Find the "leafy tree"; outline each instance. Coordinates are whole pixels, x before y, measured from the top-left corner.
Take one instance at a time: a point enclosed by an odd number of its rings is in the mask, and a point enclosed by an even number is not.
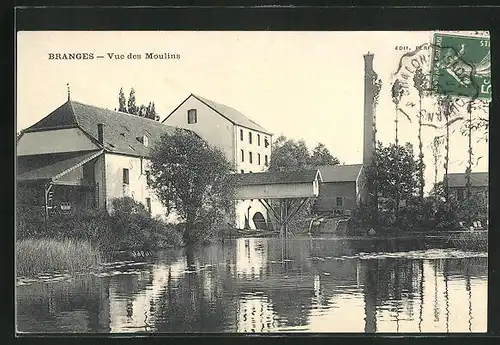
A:
[[[124,96],[123,88],[120,88],[119,95],[119,106],[118,111],[123,112],[127,112],[126,101],[125,94]]]
[[[127,112],[130,114],[138,115],[139,108],[136,105],[135,91],[133,87],[130,92],[130,93],[127,105]]]
[[[269,167],[269,171],[293,171],[306,169],[311,166],[311,157],[305,142],[302,140],[287,139],[284,135],[280,135],[273,144],[271,157]]]
[[[405,92],[403,85],[399,79],[396,79],[392,86],[392,100],[395,106],[395,144],[397,147],[398,143],[398,120],[399,108],[399,104]]]
[[[285,136],[281,135],[274,141],[272,148],[272,153],[269,168],[270,171],[296,171],[308,169],[313,169],[319,166],[326,165],[336,165],[340,164],[339,160],[333,156],[323,143],[318,143],[311,154],[304,140],[299,140],[289,139]]]
[[[179,216],[185,223],[184,238],[187,243],[209,240],[216,234],[214,224],[223,217],[232,216],[233,207],[234,179],[230,178],[234,168],[220,149],[211,146],[197,135],[189,131],[178,129],[172,134],[166,133],[160,139],[151,149],[151,169],[152,185],[161,201],[169,211],[173,208]]]
[[[384,147],[380,141],[375,152],[377,157],[375,167],[377,176],[378,190],[381,196],[398,200],[398,197],[407,200],[413,196],[417,187],[417,162],[414,158],[412,143],[407,143],[403,146],[397,146],[394,144]]]
[[[159,121],[159,117],[156,112],[154,102],[150,102],[146,108],[145,117],[151,119]]]
[[[140,116],[159,121],[160,119],[156,111],[154,102],[149,102],[148,107],[143,104],[139,106],[136,105],[135,90],[132,88],[130,92],[128,103],[123,93],[123,88],[121,88],[119,94],[119,111],[125,112],[131,114]]]
[[[323,143],[318,143],[316,147],[313,150],[311,158],[311,163],[313,166],[336,165],[340,164],[339,160],[330,153],[330,152]]]
[[[419,152],[418,171],[419,169],[419,186],[418,184],[420,198],[424,198],[424,186],[425,182],[424,175],[424,156],[422,148],[423,147],[422,140],[422,99],[424,96],[426,91],[427,81],[426,75],[423,73],[421,68],[418,68],[415,73],[413,78],[414,82],[414,87],[417,89],[419,98],[418,130]]]
[[[146,117],[147,110],[146,106],[142,105],[140,105],[138,109],[138,111],[137,115],[141,117]]]

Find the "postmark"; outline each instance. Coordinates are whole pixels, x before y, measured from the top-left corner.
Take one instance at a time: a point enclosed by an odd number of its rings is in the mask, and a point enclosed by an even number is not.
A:
[[[461,36],[436,33],[433,40],[433,56],[431,62],[431,88],[434,93],[438,94],[469,98],[474,99],[482,99],[491,100],[491,64],[490,41],[488,37]]]
[[[491,72],[490,45],[489,36],[482,35],[472,36],[443,33],[435,33],[430,41],[417,46],[411,51],[406,50],[399,59],[397,68],[393,76],[393,85],[397,83],[400,88],[400,98],[397,104],[398,111],[410,122],[421,115],[423,123],[432,127],[445,120],[437,106],[439,98],[448,97],[451,101],[450,118],[463,115],[475,103],[479,102],[483,104],[491,101]],[[420,101],[423,105],[422,109],[416,105]],[[421,80],[417,82],[419,76]],[[419,87],[415,86],[420,83]]]

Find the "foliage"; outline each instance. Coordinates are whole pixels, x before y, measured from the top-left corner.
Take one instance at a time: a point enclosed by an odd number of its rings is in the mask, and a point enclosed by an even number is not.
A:
[[[137,115],[138,113],[138,108],[136,104],[135,91],[133,87],[130,91],[129,98],[127,104],[127,113]]]
[[[314,166],[321,166],[330,165],[332,166],[340,164],[340,162],[337,158],[333,156],[323,143],[318,143],[316,147],[313,149],[311,159],[311,165]]]
[[[403,146],[391,144],[385,148],[380,141],[378,143],[375,153],[376,157],[375,162],[375,171],[367,171],[370,179],[377,178],[378,193],[383,197],[396,199],[398,195],[402,199],[409,199],[415,192],[417,185],[416,175],[417,163],[414,157],[412,143],[407,143]]]
[[[118,111],[123,112],[127,112],[126,101],[126,99],[124,93],[123,88],[120,88],[119,95],[119,106]]]
[[[373,93],[374,97],[373,100],[375,108],[378,105],[380,92],[382,87],[382,81],[378,76],[375,70],[372,76],[372,82],[374,90]]]
[[[424,183],[425,185],[424,172],[425,167],[424,160],[424,156],[422,148],[423,144],[422,143],[422,99],[425,95],[428,83],[427,77],[423,73],[421,68],[418,68],[415,73],[413,78],[414,82],[414,87],[417,89],[419,97],[419,104],[418,127],[419,159],[417,164],[418,168],[418,183],[419,195],[422,199],[424,195]]]
[[[400,104],[399,103],[401,99],[404,94],[404,89],[403,85],[399,79],[396,79],[392,86],[391,92],[393,104],[394,103],[396,106]]]
[[[294,171],[308,169],[312,169],[324,165],[337,165],[340,163],[338,159],[332,155],[323,143],[318,143],[311,154],[304,140],[299,140],[289,139],[285,136],[281,135],[274,141],[272,148],[272,152],[269,169],[271,171]]]
[[[43,212],[34,212],[33,208],[18,208],[16,234],[17,240],[30,239],[53,239],[59,242],[68,239],[79,241],[88,241],[104,253],[109,253],[116,250],[152,250],[183,245],[182,238],[173,225],[167,224],[159,218],[152,218],[143,205],[129,197],[117,198],[112,201],[113,211],[110,216],[105,209],[95,209],[85,210],[73,215],[55,215],[50,217],[48,221],[44,222]]]
[[[49,272],[59,272],[68,271],[72,273],[77,272],[87,271],[95,267],[101,263],[101,253],[88,241],[84,240],[64,239],[60,240],[50,239],[25,239],[16,242],[16,272],[17,276],[33,277],[39,274]]]
[[[223,212],[226,216],[232,212],[234,188],[234,180],[231,173],[235,170],[221,150],[210,145],[194,133],[177,128],[174,134],[165,133],[151,150],[151,167],[152,185],[162,203],[170,210],[174,208],[179,216],[186,224],[185,239],[191,242],[196,240],[189,232],[195,232],[195,224],[200,221],[204,224],[206,231],[210,233],[210,226],[218,212]]]
[[[125,112],[131,114],[159,121],[159,117],[156,111],[154,102],[149,102],[148,107],[143,104],[137,106],[136,103],[135,91],[133,87],[130,92],[128,102],[126,99],[123,92],[123,88],[120,88],[119,97],[119,111]]]
[[[127,197],[113,199],[112,204],[113,211],[110,216],[110,232],[109,234],[110,242],[114,244],[114,249],[141,250],[152,250],[164,248],[172,246],[178,246],[182,245],[182,239],[179,233],[175,229],[174,225],[165,224],[160,218],[152,218],[142,203],[138,202],[131,198]]]
[[[309,151],[304,140],[287,139],[284,135],[280,135],[274,142],[272,146],[272,151],[269,168],[270,171],[291,171],[304,169],[310,166],[311,161]]]

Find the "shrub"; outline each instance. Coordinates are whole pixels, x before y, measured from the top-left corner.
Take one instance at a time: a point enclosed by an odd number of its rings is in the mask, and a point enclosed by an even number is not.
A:
[[[159,249],[169,247],[182,245],[182,237],[173,225],[165,223],[161,218],[152,218],[145,208],[143,204],[138,202],[133,199],[128,197],[120,198],[114,199],[112,203],[113,211],[110,217],[110,232],[109,237],[114,249],[144,250]]]
[[[90,241],[66,239],[62,240],[48,239],[27,239],[16,242],[16,267],[18,276],[35,276],[41,273],[58,271],[56,272],[68,271],[73,273],[79,271],[87,271],[99,265],[101,261],[101,256],[99,250],[92,246]]]

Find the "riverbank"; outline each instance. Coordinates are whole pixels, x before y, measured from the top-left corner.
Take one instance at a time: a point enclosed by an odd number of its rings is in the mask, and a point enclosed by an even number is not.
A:
[[[62,240],[46,239],[27,239],[16,242],[16,274],[19,276],[32,277],[45,272],[66,272],[70,273],[90,271],[102,264],[102,256],[99,250],[92,246],[90,242],[85,240],[78,240],[66,239]]]

